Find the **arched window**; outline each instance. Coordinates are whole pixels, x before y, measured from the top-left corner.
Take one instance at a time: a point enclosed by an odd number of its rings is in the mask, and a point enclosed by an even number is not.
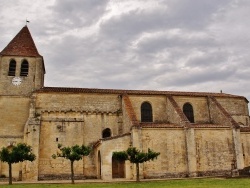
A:
[[[142,102],[141,109],[141,122],[152,122],[153,120],[152,111],[152,107],[150,103],[146,102],[144,102],[143,104]]]
[[[21,69],[20,76],[28,76],[29,69],[29,65],[27,60],[24,60],[21,65]]]
[[[194,123],[194,117],[193,108],[191,104],[189,103],[185,103],[183,106],[183,111],[187,118],[191,123]]]
[[[11,60],[9,64],[9,67],[8,76],[15,76],[16,66],[16,61],[15,60]]]
[[[111,130],[108,128],[107,128],[103,130],[102,133],[102,138],[112,137],[111,136]]]

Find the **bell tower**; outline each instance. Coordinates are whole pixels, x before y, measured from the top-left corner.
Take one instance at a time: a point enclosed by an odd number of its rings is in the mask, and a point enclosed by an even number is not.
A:
[[[14,38],[10,42],[0,53],[0,95],[7,95],[11,96],[20,95],[30,95],[33,91],[41,88],[44,84],[44,78],[45,70],[43,58],[39,53],[36,47],[29,30],[27,26],[24,26]]]

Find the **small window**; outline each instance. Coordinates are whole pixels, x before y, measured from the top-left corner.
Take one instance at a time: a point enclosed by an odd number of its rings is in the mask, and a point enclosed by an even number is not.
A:
[[[28,76],[29,69],[29,65],[27,60],[24,60],[21,65],[21,69],[20,76]]]
[[[15,60],[11,60],[9,64],[9,69],[8,76],[15,76],[16,66],[16,61]]]
[[[111,130],[108,128],[107,128],[103,130],[102,134],[102,138],[106,138],[111,137]]]
[[[152,107],[150,103],[146,102],[144,102],[143,104],[142,102],[141,109],[141,122],[152,122],[153,120],[152,111]]]
[[[183,106],[183,111],[187,118],[191,123],[194,123],[194,117],[193,108],[191,104],[189,103],[185,103]]]

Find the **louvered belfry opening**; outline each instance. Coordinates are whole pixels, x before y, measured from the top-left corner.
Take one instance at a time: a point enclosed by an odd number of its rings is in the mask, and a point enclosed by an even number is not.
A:
[[[16,66],[16,61],[15,60],[11,60],[9,64],[9,67],[8,76],[15,76]]]
[[[21,65],[21,69],[20,76],[28,76],[29,70],[29,64],[27,60],[24,60]]]

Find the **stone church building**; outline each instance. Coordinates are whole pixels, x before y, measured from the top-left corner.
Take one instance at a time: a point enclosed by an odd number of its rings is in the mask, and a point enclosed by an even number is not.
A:
[[[20,31],[0,53],[0,148],[9,146],[21,142],[32,146],[33,152],[36,156],[36,160],[32,162],[25,162],[13,165],[13,177],[20,180],[40,180],[70,177],[70,162],[62,158],[52,159],[52,154],[56,153],[58,142],[64,146],[81,145],[89,145],[93,148],[90,155],[75,163],[75,174],[77,179],[92,178],[107,180],[115,178],[135,179],[135,166],[127,161],[117,161],[111,158],[114,151],[122,151],[132,146],[144,151],[150,148],[160,153],[157,160],[140,164],[140,178],[151,178],[184,177],[230,175],[232,169],[242,169],[250,165],[250,135],[248,101],[245,97],[241,96],[223,93],[189,92],[165,91],[102,89],[54,87],[44,87],[45,63],[43,57],[38,51],[27,26],[24,26]],[[0,161],[0,176],[8,176],[8,165]]]

